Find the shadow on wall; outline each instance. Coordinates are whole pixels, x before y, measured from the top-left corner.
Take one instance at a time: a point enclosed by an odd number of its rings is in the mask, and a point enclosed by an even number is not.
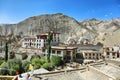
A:
[[[78,58],[80,59],[76,59],[76,62],[80,64],[82,64],[84,62],[84,58]]]

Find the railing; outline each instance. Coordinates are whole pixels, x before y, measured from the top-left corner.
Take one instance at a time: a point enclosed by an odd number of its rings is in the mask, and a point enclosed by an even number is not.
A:
[[[17,77],[18,76],[6,76],[8,75],[4,76],[1,75],[0,78],[0,80],[18,80]]]

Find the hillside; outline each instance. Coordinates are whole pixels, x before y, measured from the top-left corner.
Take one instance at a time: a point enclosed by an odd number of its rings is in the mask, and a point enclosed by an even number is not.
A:
[[[73,18],[68,16],[61,13],[56,13],[58,14],[47,14],[38,16],[34,16],[26,19],[25,20],[20,22],[16,24],[8,24],[0,25],[0,35],[8,35],[12,34],[13,36],[17,35],[28,36],[33,36],[39,33],[51,31],[51,30],[56,31],[61,33],[61,34],[60,38],[62,42],[64,42],[70,37],[76,41],[78,41],[79,38],[82,37],[89,39],[90,42],[93,43],[101,42],[107,45],[111,44],[112,43],[108,40],[111,39],[111,41],[114,41],[114,44],[111,45],[113,45],[118,43],[119,42],[120,26],[120,18],[112,19],[107,21],[94,19],[95,18],[87,20],[86,20],[79,22]],[[113,38],[113,34],[115,36],[117,37],[116,40],[117,40],[116,42]],[[116,36],[117,34],[119,36]]]
[[[108,46],[119,44],[120,44],[119,38],[120,40],[120,18],[114,18],[116,19],[106,20],[108,21],[94,19],[86,20],[79,23],[81,24],[88,29],[97,33],[97,37],[96,35],[95,39],[94,43],[101,42],[105,45]]]

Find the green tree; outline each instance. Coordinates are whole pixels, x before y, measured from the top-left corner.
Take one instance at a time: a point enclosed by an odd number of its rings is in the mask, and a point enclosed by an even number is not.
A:
[[[23,71],[22,65],[22,61],[19,59],[11,59],[13,60],[9,60],[7,63],[7,64],[10,70],[11,69],[12,69],[19,72],[20,73],[24,72]]]
[[[48,34],[48,40],[47,38],[48,43],[47,50],[48,55],[47,56],[48,62],[50,62],[50,58],[51,48],[51,44],[52,36],[50,32]]]
[[[5,48],[5,62],[9,61],[8,60],[8,43],[6,41]]]
[[[61,58],[62,57],[56,56],[52,56],[51,61],[52,66],[59,66],[63,64],[63,62]]]

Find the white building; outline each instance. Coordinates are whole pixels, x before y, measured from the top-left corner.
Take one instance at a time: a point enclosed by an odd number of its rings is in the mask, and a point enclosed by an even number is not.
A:
[[[97,60],[102,59],[102,53],[101,53],[98,51],[83,51],[82,53],[84,58],[86,59],[90,59]]]
[[[112,59],[120,58],[120,47],[116,46],[112,46],[114,47],[104,47],[104,52],[103,53],[105,57],[105,58]]]
[[[46,47],[47,43],[47,39],[48,33],[40,33],[42,34],[37,34],[36,37],[28,37],[24,38],[23,42],[22,43],[22,47],[25,48],[32,48],[33,49],[34,48],[41,49],[45,47]],[[52,36],[52,38],[51,45],[55,46],[59,44],[59,35],[60,33],[55,32],[51,32]]]
[[[84,59],[90,59],[97,60],[102,59],[102,52],[101,54],[100,50],[102,47],[103,46],[88,44],[90,45],[78,45],[77,52],[78,55],[82,55]]]

